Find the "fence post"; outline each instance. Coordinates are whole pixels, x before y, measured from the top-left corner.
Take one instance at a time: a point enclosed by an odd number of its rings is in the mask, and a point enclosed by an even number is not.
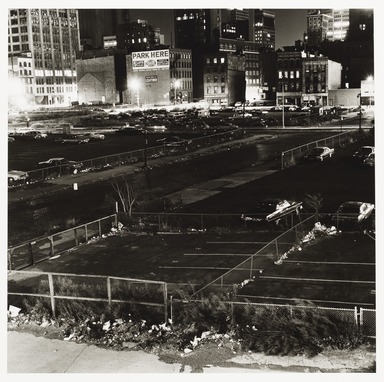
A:
[[[88,239],[88,233],[87,224],[84,225],[85,231],[85,240],[87,243]]]
[[[78,229],[74,228],[74,233],[75,241],[75,245],[78,246],[78,241],[77,230]]]
[[[50,292],[51,305],[53,317],[56,318],[55,305],[54,291],[53,278],[51,273],[48,273],[49,288]]]
[[[251,257],[250,275],[249,278],[252,279],[253,264],[253,254]]]
[[[201,214],[201,229],[202,233],[204,229],[203,218],[203,214]]]
[[[110,307],[111,305],[111,286],[110,277],[107,277],[106,281],[107,283],[107,289],[108,303]]]
[[[284,154],[286,153],[282,152],[281,155],[281,170],[285,169],[284,168]]]
[[[278,257],[279,253],[278,244],[277,240],[275,240],[276,246],[276,254]]]
[[[8,270],[12,270],[12,263],[11,258],[12,260],[12,255],[11,250],[6,251],[8,252]]]
[[[48,238],[50,242],[50,250],[51,256],[54,256],[55,251],[54,250],[53,236],[49,236]]]
[[[171,294],[170,299],[170,319],[172,325],[173,323],[173,297]]]
[[[163,284],[163,288],[164,306],[164,322],[167,323],[168,319],[168,295],[167,284],[165,283]]]
[[[101,218],[100,220],[99,218],[98,223],[99,237],[103,236],[102,235],[101,224]]]
[[[355,305],[354,311],[355,317],[355,321],[356,325],[361,327],[362,325],[363,327],[363,311],[361,307],[360,310],[360,314],[358,314],[357,309],[357,308]],[[360,320],[358,320],[358,316],[360,316]]]

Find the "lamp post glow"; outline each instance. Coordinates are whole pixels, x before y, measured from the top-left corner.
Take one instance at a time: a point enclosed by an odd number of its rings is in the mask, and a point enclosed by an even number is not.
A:
[[[177,92],[177,88],[181,87],[180,86],[180,80],[175,80],[174,85],[174,104],[176,104]]]
[[[139,80],[136,78],[132,78],[130,81],[130,88],[136,93],[137,107],[140,108],[140,98],[139,94],[140,84]]]

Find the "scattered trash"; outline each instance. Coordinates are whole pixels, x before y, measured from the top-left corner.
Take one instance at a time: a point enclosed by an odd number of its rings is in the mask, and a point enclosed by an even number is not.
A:
[[[18,315],[21,310],[21,309],[12,305],[10,305],[8,310],[9,314],[12,318],[13,317],[19,316]]]

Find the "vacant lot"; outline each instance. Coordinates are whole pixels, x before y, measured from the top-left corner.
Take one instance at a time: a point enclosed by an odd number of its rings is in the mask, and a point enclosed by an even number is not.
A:
[[[126,234],[120,237],[114,236],[84,245],[70,252],[35,265],[28,269],[50,272],[116,276],[161,281],[176,285],[170,286],[171,291],[181,286],[193,286],[195,291],[213,281],[257,252],[280,234],[276,232],[251,232],[240,234],[195,233],[191,234]],[[256,256],[253,264],[254,280],[238,291],[240,297],[253,301],[279,303],[291,303],[295,300],[310,300],[321,306],[333,306],[349,308],[355,306],[373,308],[375,303],[375,241],[365,234],[343,234],[324,237],[304,246],[303,250],[292,254],[279,265],[275,263],[276,258],[273,253],[264,253]],[[240,284],[245,278],[241,271],[234,282]],[[283,245],[287,251],[295,243],[287,242]]]

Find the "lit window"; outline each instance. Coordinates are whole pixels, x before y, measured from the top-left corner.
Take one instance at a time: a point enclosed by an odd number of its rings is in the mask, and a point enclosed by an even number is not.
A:
[[[223,57],[222,56],[220,60],[222,64],[225,63],[225,58]]]
[[[216,56],[213,60],[213,63],[216,64],[217,64],[217,60]]]

